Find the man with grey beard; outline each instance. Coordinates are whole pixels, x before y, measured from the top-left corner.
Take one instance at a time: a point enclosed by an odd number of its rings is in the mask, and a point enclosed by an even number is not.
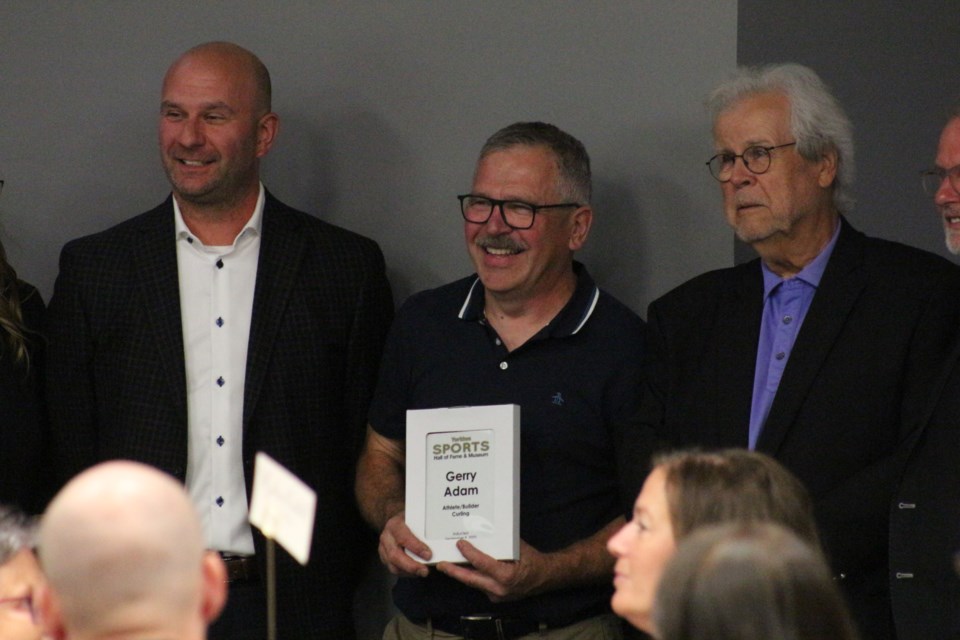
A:
[[[494,134],[482,148],[470,192],[459,197],[467,248],[477,274],[414,296],[404,304],[390,332],[370,413],[366,444],[358,466],[356,492],[363,516],[380,534],[379,554],[387,568],[399,577],[393,597],[401,613],[386,629],[384,639],[473,638],[620,638],[619,623],[610,611],[612,560],[605,552],[606,541],[623,523],[624,497],[619,493],[617,424],[637,409],[644,324],[633,312],[597,287],[584,266],[572,258],[586,241],[593,218],[589,159],[582,143],[553,125],[532,122],[511,125]],[[404,519],[406,409],[518,403],[521,407],[520,552],[517,562],[497,561],[463,539],[457,543],[469,566],[441,562],[430,568],[405,554],[406,549],[429,561],[432,551],[410,531]]]
[[[941,217],[944,229],[946,246],[952,254],[960,254],[960,104],[954,110],[941,135],[934,168],[921,174],[925,191],[934,198],[934,202]]]
[[[919,640],[960,637],[960,586],[955,555],[960,549],[960,430],[957,425],[960,414],[960,341],[950,352],[944,376],[933,385],[936,395],[933,412],[925,412],[920,436],[910,455],[891,510],[890,539],[890,578],[892,606],[899,640]],[[934,168],[922,174],[924,188],[933,198],[944,227],[946,246],[952,254],[960,254],[960,104],[952,112],[940,138]]]

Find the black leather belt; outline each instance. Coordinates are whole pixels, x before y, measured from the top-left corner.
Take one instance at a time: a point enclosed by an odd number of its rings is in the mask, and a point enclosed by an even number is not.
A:
[[[259,577],[259,572],[255,557],[251,556],[241,556],[227,555],[221,552],[220,555],[226,567],[228,583],[255,582]]]
[[[546,629],[546,626],[535,621],[481,614],[457,617],[453,616],[442,616],[429,618],[433,628],[455,635],[461,636],[466,640],[511,640]]]

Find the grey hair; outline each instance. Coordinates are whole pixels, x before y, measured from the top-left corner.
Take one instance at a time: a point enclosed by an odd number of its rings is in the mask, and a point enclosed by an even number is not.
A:
[[[798,64],[778,64],[754,67],[742,66],[708,95],[706,105],[713,123],[725,111],[742,99],[756,94],[781,93],[789,100],[791,111],[791,130],[797,144],[797,153],[809,160],[817,160],[827,151],[834,150],[837,155],[837,170],[832,193],[833,203],[838,212],[847,213],[853,209],[854,199],[851,191],[855,175],[853,134],[851,122],[826,85],[812,69]]]
[[[481,150],[479,158],[481,160],[491,153],[508,149],[517,146],[545,146],[555,155],[559,176],[558,190],[563,198],[582,204],[588,204],[592,196],[592,184],[590,160],[584,145],[576,138],[551,124],[540,122],[517,122],[498,131],[488,138]]]
[[[31,549],[35,546],[36,538],[36,529],[37,523],[35,518],[28,516],[11,507],[0,505],[0,565],[4,564],[18,552],[23,549]]]

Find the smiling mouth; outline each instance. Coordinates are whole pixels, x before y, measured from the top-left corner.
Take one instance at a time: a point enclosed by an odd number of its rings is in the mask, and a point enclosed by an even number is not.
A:
[[[490,255],[499,256],[504,256],[515,255],[523,252],[519,249],[509,248],[482,247],[485,252]]]
[[[191,167],[201,167],[206,166],[214,162],[211,160],[198,160],[180,159],[176,160],[181,164]]]

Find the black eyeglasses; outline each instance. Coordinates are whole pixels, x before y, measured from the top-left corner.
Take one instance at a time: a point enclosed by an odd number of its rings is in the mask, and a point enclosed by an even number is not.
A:
[[[771,164],[771,154],[773,150],[796,145],[796,141],[773,146],[764,146],[756,145],[746,148],[742,154],[734,154],[727,152],[717,154],[705,163],[708,167],[712,176],[720,182],[727,182],[731,178],[736,159],[740,158],[748,170],[755,174],[762,174],[768,171]]]
[[[952,189],[960,194],[960,165],[947,169],[943,169],[938,167],[920,172],[922,186],[925,192],[932,196],[936,195],[942,185],[944,179],[948,179]]]
[[[576,208],[583,205],[574,202],[542,205],[535,205],[521,201],[499,200],[470,194],[456,196],[460,202],[462,216],[468,222],[476,224],[484,224],[489,220],[495,208],[499,207],[502,218],[509,227],[519,230],[532,228],[537,212],[544,209],[563,208]]]

